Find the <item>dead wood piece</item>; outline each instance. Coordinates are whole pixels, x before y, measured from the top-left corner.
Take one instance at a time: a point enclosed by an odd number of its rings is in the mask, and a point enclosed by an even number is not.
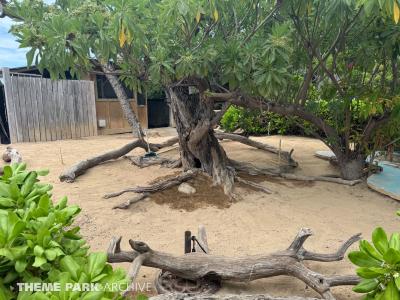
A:
[[[9,146],[8,146],[2,156],[2,158],[5,162],[13,164],[16,163],[21,163],[22,161],[22,157],[18,150]]]
[[[113,239],[109,247],[108,258],[109,263],[131,262],[138,258],[141,254],[146,253],[146,257],[142,262],[143,266],[155,268],[170,272],[175,275],[187,279],[194,280],[211,276],[222,281],[228,281],[247,282],[258,279],[284,275],[294,277],[302,281],[307,285],[318,293],[323,299],[334,300],[334,295],[330,292],[331,287],[342,285],[352,285],[356,284],[361,280],[356,276],[327,276],[313,271],[303,264],[304,260],[320,261],[325,262],[338,261],[343,259],[343,253],[354,243],[360,239],[360,234],[355,235],[343,244],[336,253],[328,254],[320,254],[308,251],[304,249],[304,243],[312,234],[311,230],[305,228],[299,232],[288,249],[267,255],[249,256],[234,258],[210,255],[199,252],[192,253],[179,256],[157,251],[152,249],[145,243],[130,240],[129,242],[133,250],[128,252],[120,250],[120,245],[121,239]]]
[[[254,182],[243,179],[240,177],[236,176],[235,179],[239,182],[244,184],[250,186],[255,189],[263,192],[268,194],[272,194],[272,191],[265,187],[261,185]]]
[[[113,209],[128,209],[131,205],[143,200],[147,199],[150,195],[150,193],[144,193],[140,194],[131,199],[130,199],[125,202],[120,204],[113,207]]]
[[[362,182],[362,180],[361,179],[355,180],[347,180],[340,178],[331,177],[323,176],[307,176],[288,173],[282,173],[281,172],[280,177],[291,180],[304,181],[317,181],[328,182],[346,185],[351,186],[353,186]]]
[[[300,181],[317,181],[328,182],[346,185],[353,186],[362,182],[362,179],[354,180],[347,180],[340,178],[328,176],[309,176],[301,175],[290,173],[282,172],[281,170],[270,168],[259,168],[249,163],[245,163],[232,160],[228,160],[231,166],[238,171],[245,172],[251,175],[264,175],[284,178],[284,179]]]
[[[125,155],[131,151],[136,148],[141,148],[147,151],[148,147],[145,141],[139,139],[132,142],[118,149],[107,152],[79,162],[63,172],[59,177],[60,181],[64,182],[72,182],[79,176],[85,173],[89,169],[107,161],[117,159]],[[149,144],[150,151],[157,151],[163,147],[167,147],[176,143],[178,138],[174,137],[162,143],[158,144]]]
[[[268,295],[261,295],[263,294],[257,295],[202,295],[190,296],[186,294],[164,294],[151,297],[150,300],[319,300],[316,298],[311,298],[291,296],[287,297],[276,297]]]
[[[229,165],[237,171],[242,172],[244,172],[254,176],[257,175],[265,175],[274,177],[278,176],[281,172],[281,170],[277,168],[260,168],[253,165],[249,163],[241,162],[230,159],[229,160]]]
[[[189,170],[174,177],[170,178],[160,181],[148,186],[142,186],[144,187],[139,186],[127,189],[117,192],[104,195],[104,198],[107,199],[120,196],[125,193],[131,192],[136,193],[152,193],[164,190],[180,184],[181,183],[189,180],[195,177],[198,172],[194,170]]]
[[[161,165],[164,167],[169,168],[181,168],[182,166],[182,161],[180,158],[176,160],[172,160],[171,162]]]
[[[289,166],[293,167],[297,167],[298,163],[292,158],[293,151],[293,148],[290,152],[281,150],[280,149],[273,146],[256,141],[241,135],[221,132],[216,132],[215,135],[218,139],[228,139],[234,141],[239,142],[252,147],[272,153],[280,155],[280,157],[286,160]]]
[[[146,157],[128,156],[124,156],[124,158],[128,159],[132,164],[140,168],[143,168],[148,167],[154,165],[159,165],[164,166],[170,168],[178,168],[182,165],[180,159],[176,160],[173,160],[166,158],[158,156],[150,157]]]

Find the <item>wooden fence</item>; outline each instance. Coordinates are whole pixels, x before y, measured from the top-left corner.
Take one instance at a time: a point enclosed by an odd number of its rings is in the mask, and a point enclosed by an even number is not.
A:
[[[16,74],[10,73],[8,69],[3,69],[3,81],[5,89],[7,112],[11,142],[29,142],[50,141],[66,139],[71,139],[97,135],[97,121],[96,116],[94,84],[92,81],[62,80],[54,81],[35,76],[27,76],[24,74]]]

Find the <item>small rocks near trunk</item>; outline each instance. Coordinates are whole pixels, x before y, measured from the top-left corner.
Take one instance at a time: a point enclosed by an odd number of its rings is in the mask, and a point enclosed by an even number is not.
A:
[[[180,192],[186,194],[192,194],[196,193],[196,189],[189,184],[187,183],[183,183],[179,185],[178,190]]]

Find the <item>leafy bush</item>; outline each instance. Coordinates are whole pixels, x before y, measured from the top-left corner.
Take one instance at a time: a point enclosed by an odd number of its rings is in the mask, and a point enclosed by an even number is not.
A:
[[[4,167],[4,174],[0,179],[0,299],[58,299],[121,299],[119,292],[104,288],[114,283],[126,286],[126,277],[124,271],[119,269],[114,271],[110,265],[106,263],[106,253],[94,253],[88,254],[88,246],[79,234],[80,227],[73,226],[74,218],[80,213],[80,207],[73,205],[67,205],[67,197],[62,198],[57,204],[52,204],[51,195],[52,185],[40,183],[37,177],[46,175],[48,171],[26,171],[26,164],[17,164]],[[34,292],[25,291],[17,293],[18,283],[53,283],[60,282],[62,291],[44,292]],[[65,288],[65,283],[87,283],[98,284],[104,287],[99,291],[71,291]]]
[[[376,228],[372,235],[372,244],[365,240],[360,241],[359,247],[360,251],[354,251],[349,254],[349,260],[360,268],[355,271],[363,279],[358,285],[353,288],[353,291],[366,294],[365,299],[387,299],[396,300],[400,299],[400,233],[393,233],[389,240],[383,228]]]
[[[264,134],[295,135],[311,136],[311,130],[312,128],[310,124],[295,117],[287,118],[270,112],[249,110],[232,106],[231,106],[224,115],[221,121],[221,125],[223,129],[229,132],[232,132],[239,128],[243,130],[247,134],[259,135]]]

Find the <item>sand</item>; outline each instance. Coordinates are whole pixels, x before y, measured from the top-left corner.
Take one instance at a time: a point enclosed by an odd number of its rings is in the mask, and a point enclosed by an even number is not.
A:
[[[400,207],[398,202],[372,191],[364,184],[352,187],[328,183],[317,183],[307,184],[281,180],[260,181],[275,193],[270,195],[243,188],[237,189],[241,199],[234,203],[225,202],[221,197],[215,201],[210,197],[208,188],[200,188],[195,201],[183,198],[179,201],[189,201],[187,205],[180,205],[172,200],[175,192],[136,204],[126,211],[110,209],[133,195],[126,194],[118,198],[105,200],[101,197],[106,193],[117,191],[127,187],[146,184],[157,177],[171,175],[174,171],[156,166],[140,169],[132,165],[125,159],[109,162],[92,169],[73,183],[60,183],[57,177],[63,169],[80,160],[126,144],[132,139],[129,135],[115,135],[73,140],[14,145],[20,152],[30,168],[49,168],[51,172],[45,180],[53,184],[55,200],[67,194],[71,203],[80,205],[82,211],[77,221],[93,251],[105,251],[112,236],[123,236],[123,248],[128,249],[128,239],[143,240],[155,249],[176,254],[183,254],[183,236],[185,230],[197,231],[198,224],[204,224],[207,229],[210,248],[214,254],[230,256],[241,256],[267,253],[286,248],[301,227],[311,227],[316,235],[307,240],[306,247],[310,250],[324,252],[334,252],[342,241],[359,232],[369,239],[372,231],[376,226],[383,226],[389,233],[397,230],[400,223],[394,212]],[[300,164],[296,172],[300,174],[313,175],[333,174],[337,172],[328,162],[314,157],[315,150],[328,150],[322,142],[310,138],[270,136],[254,138],[278,147],[280,139],[284,150],[295,149],[294,157]],[[285,277],[279,277],[242,284],[225,283],[221,293],[268,293],[274,295],[293,295],[316,296],[314,292],[296,279]],[[223,146],[231,158],[264,166],[278,163],[274,156],[235,142],[223,142]],[[328,274],[354,274],[354,267],[346,260],[335,263],[306,263],[316,271]],[[337,299],[362,299],[349,287],[334,288]],[[173,129],[153,131],[150,140],[159,142],[174,134]],[[140,273],[139,281],[153,284],[155,269],[143,268]],[[174,150],[163,155],[173,156],[178,153]],[[120,266],[127,269],[127,263]],[[135,150],[139,155],[143,150]]]

